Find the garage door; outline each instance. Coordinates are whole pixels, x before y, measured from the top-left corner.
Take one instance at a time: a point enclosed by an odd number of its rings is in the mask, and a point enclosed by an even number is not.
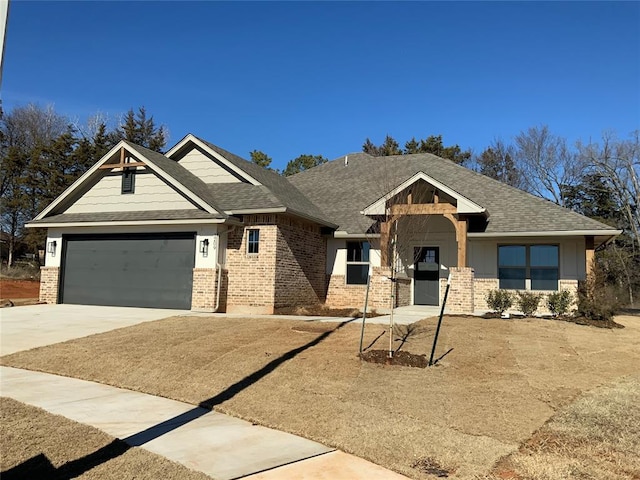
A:
[[[135,235],[65,236],[63,240],[63,264],[61,288],[61,303],[182,309],[190,309],[192,289],[195,248],[195,233],[181,234]]]

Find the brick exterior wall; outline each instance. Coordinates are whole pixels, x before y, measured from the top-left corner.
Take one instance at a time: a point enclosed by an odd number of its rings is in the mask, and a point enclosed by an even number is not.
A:
[[[275,215],[254,215],[245,217],[246,228],[239,227],[229,232],[228,236],[226,258],[226,268],[228,272],[228,292],[226,298],[226,311],[230,313],[265,314],[272,314],[274,310],[276,262],[276,247],[278,232],[275,223]],[[259,230],[259,252],[255,254],[247,254],[248,229],[255,228]]]
[[[411,278],[397,278],[397,298],[396,305],[399,307],[404,306],[408,306],[412,304],[411,293]]]
[[[499,279],[474,279],[474,309],[480,311],[489,311],[490,309],[486,301],[486,295],[490,291],[499,289]],[[572,293],[573,300],[570,310],[577,308],[577,302],[578,280],[567,280],[561,279],[559,282],[559,291],[567,290]],[[535,313],[538,315],[548,315],[550,312],[546,305],[547,296],[556,291],[534,291],[531,293],[542,294],[538,309]],[[516,301],[514,297],[514,305],[506,313],[520,313],[518,309]]]
[[[448,311],[452,313],[469,314],[473,313],[474,309],[474,269],[469,267],[450,267],[451,279],[451,284],[446,307]]]
[[[225,310],[230,313],[265,314],[272,314],[277,307],[291,306],[323,302],[325,298],[325,280],[326,240],[321,236],[320,229],[317,225],[281,215],[253,215],[244,217],[245,227],[232,230],[228,235],[225,270],[227,271],[226,280],[223,284]],[[248,229],[259,229],[259,251],[256,255],[247,253]]]
[[[214,311],[216,296],[216,287],[217,273],[215,269],[203,268],[193,268],[193,283],[191,309],[197,311],[203,311],[210,312]]]
[[[335,308],[358,308],[362,309],[364,306],[366,291],[366,285],[347,285],[345,275],[327,275],[328,284],[325,305]]]
[[[476,278],[474,281],[474,306],[475,310],[486,311],[490,310],[487,304],[486,300],[486,296],[490,291],[495,290],[499,288],[499,283],[498,279],[490,278]]]
[[[41,267],[40,289],[39,296],[39,300],[48,304],[58,304],[58,293],[60,269],[59,267]]]
[[[277,221],[276,261],[275,290],[275,307],[318,304],[324,302],[326,289],[325,282],[326,240],[321,236],[320,228],[316,225],[299,221],[285,217],[279,217]]]

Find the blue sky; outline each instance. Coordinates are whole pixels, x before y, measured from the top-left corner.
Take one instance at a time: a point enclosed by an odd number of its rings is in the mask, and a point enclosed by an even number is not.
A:
[[[570,140],[597,138],[608,128],[623,136],[640,127],[640,2],[577,2],[559,3],[519,2],[194,2],[31,2],[11,0],[6,42],[2,97],[5,110],[31,102],[54,105],[57,111],[80,121],[99,111],[113,116],[142,105],[170,130],[170,146],[191,132],[246,158],[250,150],[259,149],[273,157],[276,168],[302,153],[321,154],[331,159],[360,149],[366,137],[379,144],[388,133],[400,141],[442,133],[445,142],[481,152],[495,136],[508,140],[523,129],[542,124]]]

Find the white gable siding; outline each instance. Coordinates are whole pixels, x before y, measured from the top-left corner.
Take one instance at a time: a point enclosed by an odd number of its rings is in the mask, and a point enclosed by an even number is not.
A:
[[[177,163],[208,184],[215,183],[239,183],[240,181],[237,177],[230,173],[218,164],[194,148]]]
[[[121,175],[108,175],[103,178],[63,213],[70,213],[114,212],[127,211],[174,210],[179,210],[195,208],[195,206],[154,174],[149,172],[142,173],[139,169],[136,173],[135,182],[135,194],[121,194]]]

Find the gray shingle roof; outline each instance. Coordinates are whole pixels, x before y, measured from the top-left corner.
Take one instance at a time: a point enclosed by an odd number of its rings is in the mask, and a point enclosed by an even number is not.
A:
[[[206,184],[202,180],[180,165],[176,162],[159,153],[141,146],[125,141],[126,144],[133,150],[137,152],[149,161],[176,180],[219,212],[222,213],[224,209],[218,206],[215,199],[212,195]]]
[[[226,216],[213,214],[197,209],[190,209],[186,210],[167,210],[145,211],[108,212],[90,213],[78,213],[53,215],[40,220],[34,220],[28,223],[35,225],[39,224],[58,223],[93,222],[139,221],[162,220],[209,219],[223,219],[228,217]]]
[[[513,232],[598,230],[613,230],[611,227],[492,179],[442,158],[429,154],[420,154],[383,157],[373,157],[363,153],[348,155],[348,167],[343,157],[290,177],[290,181],[309,197],[339,229],[351,233],[365,233],[373,221],[358,213],[399,184],[421,171],[476,203],[486,208],[490,216],[485,232],[490,233]]]
[[[326,215],[299,190],[289,182],[288,178],[266,169],[255,164],[200,138],[196,137],[210,148],[215,151],[237,167],[252,177],[264,186],[272,196],[280,205],[273,205],[283,207],[289,211],[318,221],[324,224],[331,224]],[[251,197],[250,203],[255,203],[260,197],[258,190],[254,190],[250,195],[248,189],[245,193]],[[238,207],[232,207],[236,209],[241,209]]]
[[[232,211],[283,207],[282,203],[263,185],[255,185],[244,183],[220,183],[216,184],[208,184],[209,192],[216,198],[216,202],[226,211]]]

